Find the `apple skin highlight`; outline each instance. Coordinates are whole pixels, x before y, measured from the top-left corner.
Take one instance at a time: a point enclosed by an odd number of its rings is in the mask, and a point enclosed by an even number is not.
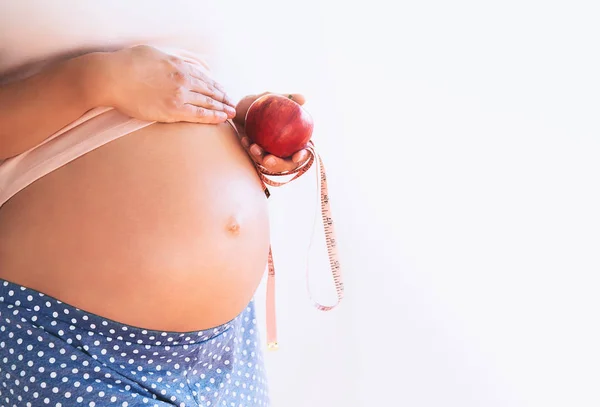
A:
[[[255,100],[248,109],[245,119],[245,132],[248,137],[267,152],[281,158],[289,158],[296,152],[306,147],[312,136],[314,124],[311,115],[299,104],[287,97],[275,94],[267,94]]]

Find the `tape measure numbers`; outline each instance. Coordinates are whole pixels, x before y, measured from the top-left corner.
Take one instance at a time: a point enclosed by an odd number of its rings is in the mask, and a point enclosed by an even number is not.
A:
[[[307,289],[316,309],[323,311],[333,310],[343,300],[344,286],[342,277],[333,218],[331,211],[325,168],[321,158],[315,149],[314,144],[311,140],[308,147],[309,158],[305,164],[293,171],[282,173],[274,173],[259,165],[256,165],[259,176],[264,185],[265,193],[268,198],[270,194],[266,185],[280,187],[296,179],[308,171],[316,161],[317,165],[316,171],[318,191],[320,195],[320,202],[321,216],[324,229],[326,246],[337,298],[336,302],[332,305],[323,305],[313,299],[308,286],[308,268],[307,272]],[[275,270],[271,248],[269,248],[268,263],[267,292],[266,297],[267,304],[266,308],[267,318],[267,349],[274,350],[278,348],[277,337],[275,283]],[[267,176],[292,176],[292,178],[284,182],[271,181]]]

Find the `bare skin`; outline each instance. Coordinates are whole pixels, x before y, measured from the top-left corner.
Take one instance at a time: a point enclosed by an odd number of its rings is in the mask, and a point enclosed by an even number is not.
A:
[[[211,79],[199,64],[190,63],[147,46],[137,46],[116,52],[92,53],[59,63],[32,77],[0,87],[0,159],[17,155],[38,144],[51,134],[80,116],[91,108],[99,106],[112,106],[133,117],[144,120],[164,122],[220,123],[235,116],[234,104],[227,96],[220,85]]]
[[[241,131],[242,143],[231,126],[223,121],[236,115],[226,108],[230,103],[225,94],[206,76],[194,75],[192,68],[181,65],[183,75],[157,71],[152,87],[126,79],[127,84],[113,84],[102,98],[131,116],[160,122],[109,143],[48,174],[17,194],[0,208],[0,277],[41,291],[80,308],[126,324],[152,329],[183,332],[204,329],[225,323],[240,313],[254,294],[265,269],[270,238],[266,198],[251,158],[274,171],[290,170],[301,164],[308,154],[304,150],[286,160],[267,156],[243,138],[243,117],[249,101],[258,96],[251,96],[238,103],[236,125]],[[35,136],[10,139],[25,121],[13,120],[12,131],[1,134],[0,143],[5,156],[17,154],[28,145],[38,143],[37,136],[52,130],[21,132]],[[131,58],[138,58],[139,69],[152,69],[163,56],[143,47],[138,55],[131,56],[131,50],[121,52],[110,64],[131,64]],[[59,128],[78,114],[71,96],[54,94],[55,101],[64,103],[66,114],[49,125]],[[59,87],[60,71],[50,81],[37,78],[36,86]],[[172,89],[176,90],[177,103],[149,103],[160,99],[171,101]],[[24,102],[12,110],[27,116],[27,106]],[[145,92],[156,92],[153,96],[130,99]],[[179,81],[173,89],[165,77]],[[133,79],[141,76],[139,70],[131,73]],[[109,71],[102,71],[103,78],[111,77]],[[91,106],[108,105],[91,101]],[[28,89],[25,82],[19,91]],[[10,90],[3,89],[6,99]]]

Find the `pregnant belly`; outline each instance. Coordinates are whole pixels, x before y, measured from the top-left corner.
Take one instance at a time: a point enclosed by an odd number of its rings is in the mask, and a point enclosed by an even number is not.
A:
[[[206,329],[229,321],[242,311],[254,294],[265,269],[269,245],[269,228],[266,197],[251,161],[240,145],[234,131],[228,124],[208,125],[179,123],[152,125],[101,147],[38,180],[8,201],[0,211],[0,277],[31,287],[80,308],[123,323],[158,330],[183,331]]]

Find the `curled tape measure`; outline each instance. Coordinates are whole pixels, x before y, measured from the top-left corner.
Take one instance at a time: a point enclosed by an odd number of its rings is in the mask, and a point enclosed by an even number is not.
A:
[[[282,173],[272,173],[262,166],[256,165],[260,178],[263,183],[266,196],[271,196],[266,185],[277,187],[282,186],[296,179],[308,171],[316,161],[317,188],[320,193],[320,206],[328,257],[336,291],[337,301],[332,305],[323,305],[313,299],[308,283],[308,266],[307,271],[307,287],[308,293],[316,308],[322,311],[328,311],[333,309],[341,302],[344,292],[344,286],[341,274],[341,268],[338,253],[333,219],[330,206],[325,169],[321,158],[314,148],[314,144],[311,140],[308,147],[309,157],[305,164],[293,171]],[[268,349],[273,350],[278,349],[275,305],[276,301],[275,294],[275,271],[272,253],[270,246],[268,258],[268,272],[266,301],[267,325],[267,339]],[[271,181],[267,176],[292,176],[292,178],[284,182]]]

